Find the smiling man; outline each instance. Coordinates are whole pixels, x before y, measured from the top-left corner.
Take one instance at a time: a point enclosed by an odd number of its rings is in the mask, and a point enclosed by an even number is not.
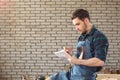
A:
[[[81,9],[77,9],[77,10],[73,12],[72,17],[72,21],[75,26],[76,30],[80,33],[80,35],[77,41],[76,50],[76,54],[73,56],[70,55],[71,49],[64,47],[66,54],[65,58],[66,58],[73,64],[72,68],[70,68],[69,72],[63,71],[58,73],[51,76],[50,76],[49,80],[96,80],[96,72],[100,71],[104,65],[105,63],[106,58],[108,50],[108,47],[109,45],[107,37],[100,31],[96,28],[96,26],[91,23],[89,14],[87,10]]]

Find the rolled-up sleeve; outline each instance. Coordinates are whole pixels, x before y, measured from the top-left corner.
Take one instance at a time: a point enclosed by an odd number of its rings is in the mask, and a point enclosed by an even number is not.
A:
[[[101,60],[105,62],[108,50],[109,43],[108,40],[104,34],[100,34],[96,35],[93,41],[94,45],[95,57],[100,59]]]

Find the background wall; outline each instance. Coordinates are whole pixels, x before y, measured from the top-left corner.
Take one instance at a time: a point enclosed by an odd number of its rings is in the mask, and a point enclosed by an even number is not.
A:
[[[72,12],[76,9],[81,8],[86,9],[90,12],[91,16],[92,23],[96,25],[101,30],[106,34],[109,40],[110,44],[109,51],[107,59],[106,66],[111,68],[112,69],[120,69],[120,52],[120,19],[120,0],[0,0],[0,80],[21,80],[21,76],[24,74],[29,74],[32,79],[36,74],[42,75],[41,74],[45,75],[46,74],[52,74],[65,69],[65,64],[68,63],[60,59],[53,54],[53,52],[60,50],[65,46],[70,47],[75,47],[76,42],[79,35],[79,33],[77,32],[72,24],[71,17]]]

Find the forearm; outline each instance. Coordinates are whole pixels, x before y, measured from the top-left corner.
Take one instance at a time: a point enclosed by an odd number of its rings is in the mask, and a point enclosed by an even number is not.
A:
[[[103,66],[104,65],[104,61],[101,60],[97,58],[92,58],[90,59],[86,59],[88,60],[82,59],[76,59],[75,64],[83,65],[88,66]]]

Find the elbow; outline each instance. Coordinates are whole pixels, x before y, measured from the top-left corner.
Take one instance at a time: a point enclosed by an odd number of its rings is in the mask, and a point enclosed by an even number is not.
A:
[[[100,67],[104,66],[105,62],[102,60],[98,58],[95,58],[97,62],[96,66],[102,66]]]

